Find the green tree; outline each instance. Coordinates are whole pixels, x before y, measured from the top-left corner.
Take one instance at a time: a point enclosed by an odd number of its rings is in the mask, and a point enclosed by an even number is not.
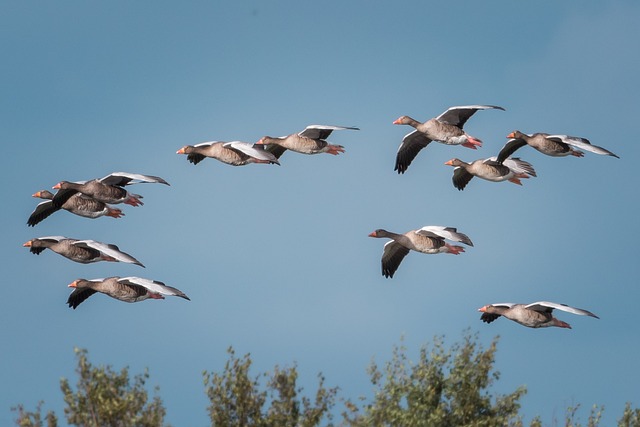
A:
[[[50,410],[43,418],[42,409],[43,402],[42,401],[38,403],[35,412],[25,411],[24,407],[21,403],[15,407],[11,408],[13,411],[18,412],[18,417],[16,420],[16,424],[20,427],[57,427],[57,418],[54,412]]]
[[[252,361],[248,353],[242,358],[236,358],[233,348],[228,348],[229,357],[222,373],[203,372],[205,390],[210,402],[208,410],[212,426],[308,427],[317,426],[326,418],[331,423],[331,410],[335,403],[337,388],[325,389],[323,376],[319,375],[319,384],[313,400],[306,397],[298,398],[303,389],[296,386],[298,374],[296,366],[289,368],[275,367],[273,373],[266,373],[252,378],[249,373]],[[267,378],[265,391],[260,389],[260,376]]]
[[[415,363],[409,362],[405,346],[395,347],[391,361],[381,368],[374,362],[368,370],[375,392],[372,402],[365,404],[362,410],[351,401],[347,401],[347,410],[343,414],[346,424],[353,426],[413,426],[420,427],[501,426],[521,426],[519,399],[527,392],[524,386],[507,395],[493,397],[488,390],[499,377],[499,373],[493,370],[494,359],[498,337],[487,350],[483,350],[477,342],[477,336],[467,332],[462,342],[454,344],[447,351],[441,338],[435,338],[431,351],[423,346],[420,351],[419,360]]]
[[[640,408],[631,409],[631,402],[626,402],[625,407],[622,418],[618,422],[618,427],[640,427]]]
[[[132,385],[127,367],[118,372],[113,371],[111,367],[94,367],[87,358],[87,351],[83,349],[74,349],[77,359],[76,371],[78,375],[77,390],[73,390],[67,379],[61,379],[60,386],[66,406],[64,412],[68,423],[73,426],[92,427],[162,427],[166,411],[160,398],[156,395],[150,402],[145,386],[149,376],[147,371],[134,377]],[[47,427],[57,427],[57,417],[51,411],[43,418],[40,403],[34,412],[25,411],[22,404],[12,409],[18,413],[17,425],[21,427],[44,427],[43,419],[47,421]]]

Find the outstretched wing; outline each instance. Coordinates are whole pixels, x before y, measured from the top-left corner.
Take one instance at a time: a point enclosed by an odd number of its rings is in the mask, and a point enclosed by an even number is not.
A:
[[[188,296],[181,291],[176,288],[165,285],[163,282],[147,279],[136,277],[124,277],[119,279],[118,278],[118,282],[125,284],[141,286],[153,292],[158,293],[163,295],[176,296],[189,300]]]
[[[42,202],[38,204],[34,210],[30,215],[27,222],[28,226],[34,226],[61,208],[55,207],[50,199]]]
[[[468,172],[465,168],[459,166],[454,168],[452,180],[454,187],[461,191],[462,191],[473,177],[473,175]]]
[[[396,157],[396,162],[394,170],[401,174],[403,174],[420,151],[428,145],[432,140],[425,134],[416,130],[404,136],[401,144],[398,149]]]
[[[514,139],[510,139],[500,151],[497,157],[497,162],[502,163],[509,157],[518,149],[527,145],[526,141],[522,139],[512,138]]]
[[[405,256],[409,253],[409,249],[392,240],[384,245],[383,253],[381,261],[382,273],[383,277],[392,278]]]
[[[235,151],[246,155],[253,158],[260,160],[268,161],[271,163],[280,164],[276,156],[270,151],[266,150],[264,146],[260,144],[254,144],[238,141],[232,141],[223,144],[223,147],[228,148]]]
[[[549,135],[545,138],[558,142],[562,142],[586,151],[601,155],[608,155],[618,158],[620,157],[610,151],[598,146],[591,144],[589,140],[585,138],[577,137],[566,135]]]
[[[83,288],[81,289],[76,289],[70,294],[68,298],[67,303],[69,307],[74,309],[88,298],[98,291],[88,288]]]
[[[111,244],[107,244],[100,242],[92,240],[80,240],[74,243],[75,246],[90,248],[97,250],[104,254],[113,258],[121,262],[130,263],[138,265],[144,267],[144,265],[136,259],[130,255],[126,253],[119,250],[118,246]]]
[[[323,140],[329,137],[332,132],[336,130],[360,130],[356,127],[347,127],[327,125],[309,125],[302,131],[298,135],[312,139],[321,139]]]
[[[494,109],[505,110],[502,107],[489,105],[470,105],[466,106],[457,106],[451,107],[439,116],[436,118],[441,122],[447,123],[462,129],[467,120],[478,110]]]
[[[438,237],[443,238],[473,246],[473,244],[469,237],[465,234],[458,232],[456,228],[452,227],[436,226],[425,226],[415,231],[418,234],[430,237]]]
[[[171,185],[160,177],[155,176],[138,174],[123,172],[115,172],[100,179],[100,183],[101,182],[107,185],[123,186],[138,183],[159,183],[167,185]]]
[[[573,314],[590,316],[596,318],[600,318],[594,314],[589,311],[577,308],[572,307],[565,304],[554,303],[554,302],[541,301],[526,305],[525,307],[533,310],[542,312],[546,312],[550,313],[554,309],[565,311]]]

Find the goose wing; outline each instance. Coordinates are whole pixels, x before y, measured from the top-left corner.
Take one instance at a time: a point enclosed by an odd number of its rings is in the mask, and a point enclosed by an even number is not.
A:
[[[555,309],[565,311],[573,314],[580,315],[584,315],[596,318],[600,318],[598,316],[586,310],[573,307],[563,304],[545,301],[541,301],[526,305],[525,308],[541,312],[545,312],[550,313]]]
[[[298,133],[298,135],[312,139],[321,139],[323,140],[329,137],[332,132],[336,130],[360,130],[356,127],[349,127],[326,125],[309,125],[302,131]]]
[[[384,245],[383,253],[381,261],[382,273],[383,276],[391,279],[404,258],[410,251],[409,249],[392,240]]]
[[[454,187],[461,191],[466,187],[469,182],[474,176],[464,168],[459,166],[454,168],[452,180]]]
[[[500,151],[497,157],[497,162],[502,163],[509,157],[518,149],[527,145],[526,141],[522,139],[516,138],[512,138],[514,139],[510,139]]]
[[[78,193],[78,190],[68,189],[59,189],[56,193],[52,199],[52,203],[56,210],[61,208],[63,204],[67,202],[73,195]],[[79,184],[84,184],[88,181],[76,181],[72,183]]]
[[[67,303],[70,308],[76,309],[78,305],[79,305],[98,291],[88,288],[83,288],[81,289],[76,289],[70,294],[68,298]]]
[[[107,244],[100,242],[92,240],[80,240],[73,243],[76,246],[87,248],[91,248],[99,251],[104,254],[113,258],[121,262],[130,263],[138,265],[144,267],[144,265],[136,259],[130,255],[126,253],[121,251],[116,245],[112,244]]]
[[[138,183],[159,183],[167,185],[171,185],[160,177],[155,176],[138,174],[123,172],[114,172],[100,179],[99,181],[106,185],[123,186]]]
[[[465,234],[458,232],[456,228],[452,227],[438,226],[425,226],[415,231],[418,234],[430,237],[438,237],[443,238],[473,246],[473,244],[469,237]]]
[[[395,167],[394,170],[401,174],[403,174],[420,151],[428,145],[432,140],[425,134],[419,131],[415,130],[404,136],[402,142],[397,151]]]
[[[437,117],[437,120],[441,122],[447,123],[462,129],[467,120],[478,110],[494,109],[505,110],[502,107],[489,105],[470,105],[466,106],[455,106],[450,108]]]
[[[265,149],[264,145],[258,144],[252,144],[244,142],[238,141],[231,141],[223,144],[223,147],[227,148],[246,155],[250,157],[255,158],[259,160],[269,161],[271,163],[280,164],[277,157],[271,152]]]
[[[189,300],[188,296],[181,291],[176,288],[165,285],[163,282],[153,280],[137,277],[124,277],[119,279],[118,278],[118,282],[124,284],[141,286],[153,292],[158,293],[163,295],[176,296]]]
[[[52,200],[46,200],[38,204],[34,210],[30,215],[27,222],[28,226],[34,226],[52,214],[60,209],[60,207],[54,207]]]
[[[602,155],[608,155],[618,158],[620,157],[610,151],[598,146],[592,144],[589,140],[585,138],[577,137],[566,135],[549,135],[545,138],[558,142],[561,142],[578,148],[587,151],[597,154]]]

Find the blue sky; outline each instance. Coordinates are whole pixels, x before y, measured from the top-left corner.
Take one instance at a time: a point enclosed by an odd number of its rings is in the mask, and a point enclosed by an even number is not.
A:
[[[0,423],[7,426],[15,416],[8,408],[20,402],[33,409],[39,400],[62,416],[59,377],[75,379],[73,346],[87,348],[91,362],[148,371],[167,407],[167,421],[176,426],[209,426],[201,372],[223,369],[229,345],[240,355],[251,352],[256,373],[297,362],[302,386],[311,393],[319,371],[348,398],[372,395],[366,369],[372,359],[384,363],[402,336],[411,356],[435,336],[445,335],[447,343],[457,342],[468,327],[487,345],[500,334],[496,368],[503,374],[493,391],[506,393],[526,384],[529,393],[521,400],[526,422],[537,414],[549,425],[574,403],[605,405],[604,425],[614,423],[627,400],[639,407],[637,356],[640,352],[640,333],[636,325],[639,273],[634,244],[639,234],[637,176],[632,168],[640,153],[634,134],[637,117],[640,5],[633,1],[541,2],[526,3],[499,1],[446,4],[418,2],[258,2],[25,2],[4,3],[0,28],[4,66],[0,68],[4,197],[1,252],[5,285],[1,306]],[[587,153],[584,158],[549,158],[525,146],[517,154],[534,165],[539,175],[520,186],[474,179],[462,193],[452,187],[449,158],[468,160],[495,155],[515,130],[579,135],[618,154],[621,159]],[[59,211],[32,229],[25,222],[38,201],[29,196],[60,181],[99,178],[115,171],[160,175],[172,186],[139,185],[131,190],[144,196],[144,207],[123,207],[126,217],[89,220]],[[234,168],[207,158],[195,167],[174,152],[183,145],[215,140],[256,142],[263,135],[286,135],[314,123],[361,127],[359,132],[336,132],[329,140],[346,148],[341,156],[284,154],[280,165],[254,165]],[[452,105],[499,104],[507,111],[481,111],[464,128],[485,142],[480,151],[431,144],[401,177],[393,171],[395,151],[409,128],[391,125],[404,113],[424,121]],[[409,254],[392,280],[380,276],[380,258],[384,241],[366,236],[378,227],[401,232],[427,225],[455,226],[476,243],[460,256]],[[97,294],[74,311],[64,305],[73,279],[134,275],[162,281],[187,293],[191,302],[175,298],[127,305]],[[478,308],[488,303],[556,301],[594,311],[601,320],[558,313],[573,329],[530,330],[502,318],[489,326],[480,322]],[[37,257],[21,246],[26,240],[51,234],[114,243],[146,265],[147,269],[119,263],[77,264],[47,251]]]

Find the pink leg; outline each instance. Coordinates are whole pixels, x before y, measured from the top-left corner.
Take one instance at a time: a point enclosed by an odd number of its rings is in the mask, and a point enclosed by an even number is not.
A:
[[[327,147],[327,151],[326,151],[328,154],[337,155],[340,153],[344,153],[345,151],[343,147],[339,145],[328,145]]]
[[[120,209],[114,208],[107,208],[108,210],[106,214],[108,216],[114,217],[115,218],[119,218],[124,215]]]
[[[462,146],[473,149],[475,149],[482,146],[482,141],[474,137],[467,135],[467,140],[466,142],[462,144]]]
[[[447,246],[448,252],[446,252],[452,254],[457,255],[461,253],[461,252],[465,252],[464,248],[461,246],[447,244],[445,243],[446,248]]]
[[[138,197],[131,195],[129,198],[124,201],[124,203],[135,207],[140,206],[144,204]]]
[[[522,185],[522,184],[518,177],[512,177],[514,178],[510,178],[509,181],[513,183],[518,185]]]

